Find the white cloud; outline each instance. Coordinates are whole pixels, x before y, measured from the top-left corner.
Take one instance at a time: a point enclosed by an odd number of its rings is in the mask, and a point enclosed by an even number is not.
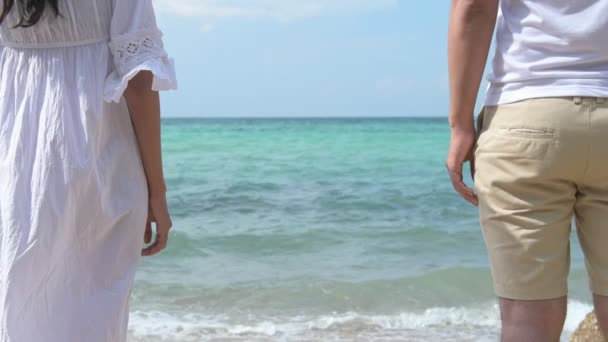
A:
[[[328,14],[339,14],[393,8],[397,7],[399,0],[155,0],[157,6],[161,11],[170,12],[182,16],[197,17],[208,20],[215,21],[230,18],[267,18],[279,21],[289,21]]]

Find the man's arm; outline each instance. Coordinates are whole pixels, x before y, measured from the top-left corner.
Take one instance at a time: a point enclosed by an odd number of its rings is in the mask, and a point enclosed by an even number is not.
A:
[[[451,130],[451,139],[450,148],[447,160],[447,165],[454,188],[468,201],[477,206],[477,198],[473,190],[464,184],[462,172],[463,164],[467,161],[473,162],[473,152],[475,141],[474,109],[478,92],[487,60],[497,16],[499,0],[452,0],[448,42],[448,51],[450,83],[450,110],[449,119]]]

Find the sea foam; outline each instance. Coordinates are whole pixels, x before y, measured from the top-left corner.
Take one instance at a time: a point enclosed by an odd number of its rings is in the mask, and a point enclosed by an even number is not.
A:
[[[130,341],[169,341],[173,342],[208,341],[439,341],[448,338],[452,341],[495,341],[498,337],[500,323],[497,304],[487,303],[482,305],[466,307],[440,308],[431,308],[417,312],[407,312],[391,315],[375,315],[350,312],[317,316],[259,317],[248,315],[242,317],[212,316],[192,313],[184,314],[173,314],[157,311],[146,312],[136,311],[131,314]],[[587,304],[571,300],[562,341],[566,341],[592,307]]]

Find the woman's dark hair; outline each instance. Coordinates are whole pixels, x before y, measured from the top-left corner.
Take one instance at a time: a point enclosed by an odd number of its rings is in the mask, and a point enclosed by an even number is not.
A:
[[[6,18],[15,5],[15,1],[18,3],[16,7],[19,12],[19,22],[14,26],[25,28],[35,25],[41,18],[44,13],[47,6],[51,8],[55,15],[59,15],[59,9],[58,0],[3,0],[3,5],[2,12],[0,15],[0,23],[2,23]]]

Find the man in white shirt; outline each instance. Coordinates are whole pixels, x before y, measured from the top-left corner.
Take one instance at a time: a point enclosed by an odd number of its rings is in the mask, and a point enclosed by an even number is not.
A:
[[[608,195],[608,0],[452,0],[449,36],[449,58],[451,95],[450,112],[451,139],[447,167],[454,187],[462,197],[479,207],[481,225],[491,264],[495,290],[499,298],[502,321],[502,341],[509,342],[559,342],[566,314],[568,286],[567,279],[570,263],[569,246],[572,217],[576,218],[576,228],[585,257],[597,316],[602,331],[608,336]],[[473,112],[495,28],[496,32],[496,48],[483,110],[475,122]],[[474,190],[463,182],[463,164],[468,161],[475,181]]]

